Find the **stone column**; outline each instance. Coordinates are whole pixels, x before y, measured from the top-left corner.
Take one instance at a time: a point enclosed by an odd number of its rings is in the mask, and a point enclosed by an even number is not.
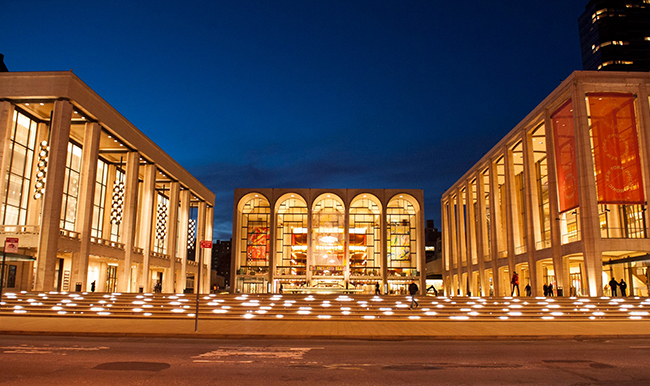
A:
[[[477,198],[477,214],[478,221],[476,225],[476,249],[479,273],[479,280],[481,289],[477,294],[477,296],[485,296],[489,295],[489,290],[485,274],[485,267],[486,263],[484,259],[486,252],[487,241],[485,235],[485,231],[484,220],[486,216],[485,203],[485,191],[482,178],[483,178],[481,171],[479,169],[475,175],[476,180]]]
[[[269,252],[269,267],[268,278],[271,288],[269,292],[274,293],[279,290],[279,285],[274,289],[276,274],[276,260],[277,258],[276,243],[278,235],[275,233],[278,231],[277,220],[277,199],[274,194],[269,200],[270,211],[269,226],[269,240],[268,244]],[[209,213],[208,217],[208,221],[212,226],[213,220],[213,213],[214,209],[210,208],[212,214]],[[212,239],[212,230],[209,231],[210,238]]]
[[[72,262],[73,283],[81,283],[81,290],[86,291],[88,276],[89,253],[91,244],[90,240],[91,236],[93,217],[93,208],[95,193],[99,147],[101,128],[97,122],[86,122],[85,129],[82,160],[80,178],[80,186],[77,211],[77,220],[75,224],[76,231],[80,233],[81,238],[80,243],[80,250]]]
[[[463,280],[462,273],[468,270],[466,247],[466,239],[467,237],[465,227],[465,214],[464,205],[465,203],[462,197],[463,193],[462,188],[457,188],[456,195],[457,214],[456,218],[457,224],[457,233],[458,263],[458,273],[460,293],[462,295],[467,295],[467,282]]]
[[[180,184],[177,182],[172,182],[170,187],[167,222],[166,220],[167,237],[165,241],[167,254],[169,257],[168,277],[164,281],[164,292],[168,293],[172,293],[176,292],[176,288],[175,284],[176,280],[176,269],[177,239],[178,229],[179,207]]]
[[[204,201],[200,201],[198,205],[197,225],[195,246],[196,256],[195,260],[201,267],[201,288],[198,288],[198,281],[195,281],[195,292],[204,293],[203,289],[206,281],[205,256],[205,252],[199,243],[203,240],[205,240],[206,214],[207,205]],[[196,276],[198,279],[198,270]]]
[[[204,293],[210,293],[211,283],[212,259],[212,248],[208,248],[204,250],[205,261],[206,267],[205,271],[206,279],[203,286]],[[214,211],[213,207],[207,206],[205,211],[206,215],[205,228],[204,240],[213,241],[213,218],[214,216],[213,211]]]
[[[494,292],[495,297],[501,295],[500,289],[499,260],[499,251],[502,245],[502,241],[500,237],[501,216],[500,209],[497,204],[498,202],[498,177],[496,173],[496,167],[494,162],[490,159],[488,171],[489,170],[490,199],[491,218],[489,231],[491,235],[491,249],[492,273]]]
[[[380,246],[381,266],[382,284],[381,293],[388,294],[387,288],[388,280],[388,247],[389,243],[387,229],[387,205],[382,199],[382,204],[380,220]]]
[[[106,285],[107,277],[107,271],[108,265],[106,262],[102,262],[98,265],[100,266],[99,270],[98,281],[96,288],[96,292],[107,292],[107,283]]]
[[[590,296],[603,296],[602,275],[602,250],[596,186],[594,167],[587,114],[584,87],[581,83],[573,86],[574,118],[576,137],[576,152],[578,173],[581,231],[581,243],[583,247],[583,256]],[[564,281],[564,290],[568,292],[568,281]]]
[[[123,263],[121,267],[121,272],[118,272],[117,285],[119,292],[137,292],[137,288],[130,288],[131,278],[131,269],[134,251],[135,236],[137,207],[139,166],[139,160],[140,156],[138,152],[129,152],[127,155],[125,171],[125,189],[123,211],[123,215],[120,240],[124,245],[125,250]]]
[[[466,198],[465,203],[467,223],[466,227],[467,253],[468,280],[470,284],[470,290],[473,296],[478,293],[478,287],[476,282],[474,279],[474,270],[476,251],[476,233],[475,212],[473,200],[474,194],[474,190],[472,189],[471,176],[466,183]]]
[[[506,230],[506,241],[508,258],[509,275],[508,280],[512,276],[515,271],[515,236],[518,236],[518,227],[515,226],[516,214],[514,209],[515,205],[516,189],[514,181],[514,170],[513,155],[511,149],[505,147],[504,152],[505,180],[505,189],[506,193],[505,202],[506,208],[505,212]],[[510,287],[508,291],[510,293]]]
[[[176,292],[183,293],[186,287],[187,271],[187,261],[188,239],[189,216],[190,208],[190,202],[191,192],[188,190],[181,190],[179,195],[180,199],[179,220],[180,218],[179,240],[178,238],[179,246],[178,248],[179,252],[179,257],[181,260],[181,271],[180,276],[177,280],[176,285]]]
[[[140,246],[143,251],[142,275],[138,276],[138,285],[144,287],[144,291],[148,292],[153,289],[151,284],[150,261],[152,250],[152,243],[153,229],[155,220],[154,213],[156,209],[157,199],[157,193],[155,189],[155,182],[157,170],[156,165],[147,163],[143,168],[144,176],[142,187],[142,201],[139,206],[140,210],[140,217],[139,238]]]
[[[532,139],[531,135],[524,131],[522,135],[525,190],[525,206],[527,215],[525,216],[526,224],[526,244],[528,263],[530,284],[532,292],[532,296],[537,296],[537,282],[536,255],[536,234],[538,234],[535,225],[537,223],[536,219],[539,219],[538,205],[535,205],[538,201],[536,185],[535,162]],[[525,288],[525,285],[521,287]]]
[[[459,257],[457,239],[458,239],[456,227],[457,221],[457,198],[452,195],[450,198],[450,211],[449,215],[450,227],[450,272],[452,272],[451,277],[451,284],[452,288],[450,296],[458,296],[458,288],[460,281],[460,259]],[[455,286],[453,278],[455,275],[457,279]]]
[[[442,264],[443,278],[443,289],[448,296],[451,288],[447,285],[451,280],[451,268],[449,251],[450,249],[449,238],[450,228],[447,214],[449,205],[448,196],[443,196],[441,200],[441,215],[442,247],[441,253],[443,260]]]
[[[35,290],[40,291],[54,290],[54,276],[56,268],[59,235],[63,192],[66,169],[67,149],[69,140],[71,120],[73,108],[70,102],[63,100],[56,100],[54,104],[54,110],[51,125],[50,148],[48,160],[48,171],[46,177],[46,192],[43,198],[43,208],[38,253],[38,257]]]

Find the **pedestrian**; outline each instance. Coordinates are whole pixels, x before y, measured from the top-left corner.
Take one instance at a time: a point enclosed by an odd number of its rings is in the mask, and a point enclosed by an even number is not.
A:
[[[620,289],[621,295],[622,297],[626,297],[627,296],[626,293],[627,285],[626,283],[622,278],[620,282],[618,285]]]
[[[544,297],[547,297],[548,295],[548,284],[544,283],[543,288]]]
[[[612,296],[617,296],[617,291],[618,283],[614,277],[612,275],[612,279],[609,282],[610,287]]]
[[[96,281],[93,281],[91,284],[91,292],[95,292],[96,286]]]
[[[375,285],[375,295],[379,295],[381,294],[380,290],[380,286],[378,282]]]
[[[514,274],[513,275],[511,281],[512,288],[511,295],[512,296],[514,296],[515,287],[517,291],[517,296],[520,296],[519,283],[519,277],[516,271],[512,273]]]
[[[415,304],[415,308],[419,307],[419,305],[415,297],[419,289],[417,285],[414,280],[412,280],[408,288],[409,292],[411,296],[411,304],[409,309],[413,309],[413,305]]]
[[[280,294],[284,293],[283,292],[283,286],[284,285],[280,284],[279,291]]]
[[[532,290],[529,282],[525,288],[527,298],[528,296],[529,298],[532,294]]]
[[[548,287],[548,295],[549,297],[553,297],[554,296],[553,289],[553,285],[551,282]]]

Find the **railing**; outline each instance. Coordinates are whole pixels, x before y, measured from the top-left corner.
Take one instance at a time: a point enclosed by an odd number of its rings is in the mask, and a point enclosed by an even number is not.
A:
[[[195,261],[188,260],[187,263],[187,265],[198,267],[198,263]]]
[[[419,271],[415,268],[388,268],[388,276],[391,277],[414,277],[419,276]]]
[[[40,226],[32,225],[0,225],[0,233],[3,234],[9,233],[10,234],[36,234],[40,233]]]
[[[133,253],[139,254],[143,254],[143,248],[137,247],[133,247]]]
[[[507,258],[508,256],[507,250],[503,250],[498,252],[498,257],[501,258]]]
[[[543,240],[536,242],[536,249],[539,250],[549,248],[551,247],[551,241],[550,239],[546,239],[544,240]]]
[[[605,227],[601,227],[601,238],[611,238],[634,239],[640,239],[647,238],[646,234],[645,229],[641,228],[636,229],[624,228],[618,228],[603,226]]]
[[[113,241],[95,237],[91,237],[90,239],[91,243],[98,245],[102,245],[117,249],[124,250],[124,244]]]
[[[78,232],[68,230],[64,229],[60,229],[60,235],[75,240],[80,240],[81,236],[82,235]]]
[[[571,231],[573,232],[569,233],[562,234],[562,244],[567,244],[573,242],[580,241],[580,232],[578,231]]]
[[[491,256],[492,255],[488,253],[483,256],[483,260],[486,262],[488,262],[492,260]]]
[[[523,245],[515,247],[515,255],[517,255],[522,254],[527,252],[527,247],[526,245]]]
[[[280,266],[276,267],[276,275],[281,276],[305,276],[306,274],[306,266],[304,265],[295,265],[293,266]]]
[[[170,256],[169,255],[157,252],[151,252],[150,255],[150,257],[157,258],[163,260],[170,260]]]
[[[363,276],[380,277],[381,275],[381,267],[350,267],[350,275],[353,276]]]
[[[269,268],[268,266],[242,266],[236,271],[238,275],[257,276],[261,276],[266,275],[268,274]]]

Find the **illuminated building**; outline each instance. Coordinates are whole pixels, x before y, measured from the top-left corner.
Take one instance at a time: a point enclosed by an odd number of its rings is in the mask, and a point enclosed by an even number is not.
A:
[[[199,265],[187,259],[187,246],[203,239],[211,240],[214,196],[210,191],[71,72],[1,72],[0,77],[0,156],[3,174],[0,180],[1,201],[0,212],[2,237],[19,238],[19,254],[8,254],[4,284],[10,290],[66,291],[133,292],[152,292],[156,286],[164,292],[181,292],[193,286]],[[202,259],[204,263],[202,287],[206,293],[209,286],[210,250],[203,250]]]
[[[650,0],[591,0],[587,5],[584,13],[579,19],[579,28],[583,66],[583,70],[624,71],[650,71]]]
[[[628,294],[647,296],[650,249],[647,195],[650,190],[650,110],[649,105],[650,73],[616,72],[574,72],[522,121],[445,192],[441,200],[444,250],[443,275],[446,293],[453,295],[511,295],[510,282],[513,271],[518,272],[521,291],[530,282],[533,296],[542,296],[544,284],[551,284],[565,295],[598,296],[612,294],[608,284],[612,277],[628,282]]]
[[[405,293],[410,282],[414,279],[422,291],[425,281],[423,190],[356,189],[235,189],[234,204],[231,285],[233,291],[248,293],[280,292],[280,284],[283,291],[346,292],[373,293],[378,282],[382,293]]]

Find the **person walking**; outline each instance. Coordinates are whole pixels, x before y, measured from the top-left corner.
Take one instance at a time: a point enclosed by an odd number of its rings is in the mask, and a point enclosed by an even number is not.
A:
[[[548,286],[545,282],[543,286],[543,291],[544,297],[547,297],[548,295]]]
[[[517,296],[520,296],[519,283],[519,277],[517,273],[518,272],[513,272],[513,277],[512,275],[511,283],[512,287],[511,296],[514,296],[515,287],[517,291]]]
[[[381,295],[380,288],[380,286],[378,282],[375,285],[375,295]]]
[[[411,304],[409,308],[409,309],[413,309],[413,305],[415,304],[415,308],[419,307],[419,305],[415,297],[419,289],[417,285],[413,279],[408,287],[409,293],[411,296]]]
[[[627,285],[626,283],[622,278],[620,282],[618,285],[620,289],[620,292],[622,297],[626,297],[627,295],[626,293]]]
[[[93,281],[91,284],[91,292],[95,292],[96,286],[96,281]]]
[[[610,285],[611,293],[612,296],[617,296],[617,291],[618,283],[612,275],[612,279],[611,279],[608,284]]]
[[[554,296],[553,289],[553,285],[551,282],[548,287],[548,295],[549,297],[553,297]]]
[[[529,298],[532,294],[532,289],[529,282],[528,284],[527,282],[527,286],[525,288],[527,298],[528,296]]]

